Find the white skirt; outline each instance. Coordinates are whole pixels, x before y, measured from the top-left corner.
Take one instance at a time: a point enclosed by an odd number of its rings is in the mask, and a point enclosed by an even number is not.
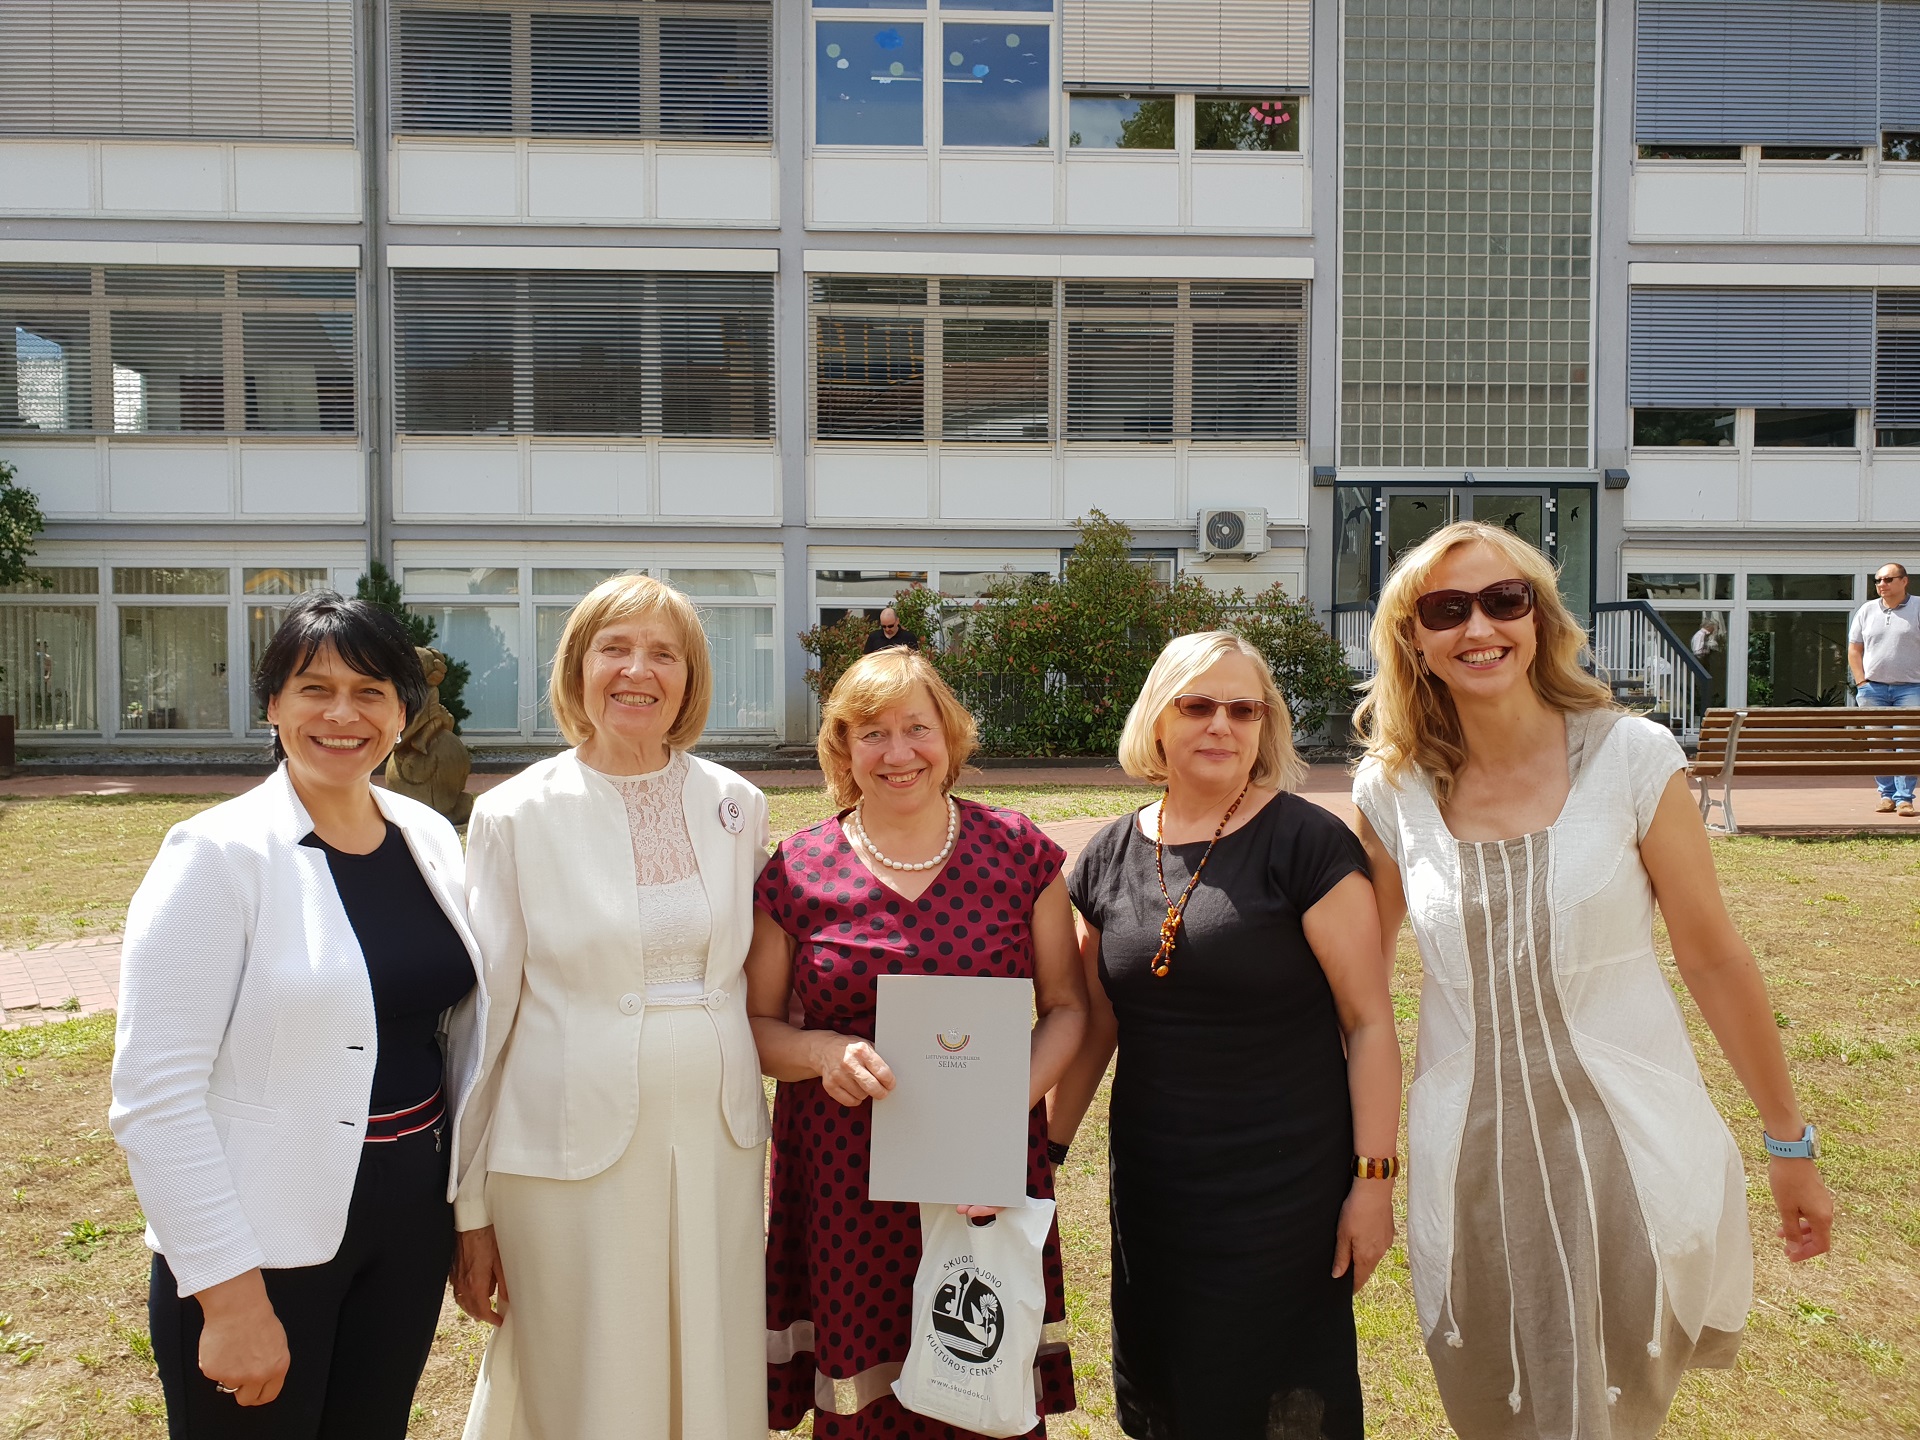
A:
[[[721,1112],[721,1057],[714,1023],[705,1008],[649,1008],[640,1034],[640,1119],[625,1153],[606,1172],[574,1182],[492,1172],[485,1183],[509,1295],[507,1315],[483,1357],[464,1440],[765,1440],[767,1432],[763,1179],[764,1145],[743,1150],[732,1141]]]

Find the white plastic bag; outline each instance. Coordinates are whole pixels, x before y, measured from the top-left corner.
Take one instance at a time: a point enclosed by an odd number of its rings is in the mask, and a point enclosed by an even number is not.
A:
[[[1041,1253],[1054,1216],[1054,1201],[1030,1197],[1022,1208],[1004,1210],[989,1224],[973,1225],[951,1205],[921,1205],[922,1257],[914,1283],[913,1340],[893,1393],[907,1410],[992,1437],[1024,1436],[1036,1426],[1034,1365],[1043,1330],[1045,1295]]]

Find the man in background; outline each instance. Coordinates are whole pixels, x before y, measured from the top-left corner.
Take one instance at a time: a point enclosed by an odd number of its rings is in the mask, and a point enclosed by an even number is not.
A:
[[[1873,579],[1878,598],[1866,602],[1854,615],[1849,628],[1848,663],[1856,688],[1859,707],[1920,707],[1920,602],[1910,595],[1907,569],[1895,561],[1882,566]],[[1915,817],[1915,775],[1876,776],[1879,797],[1877,813],[1897,812],[1902,817]]]
[[[884,649],[902,646],[914,650],[920,648],[920,636],[902,627],[896,611],[890,606],[882,609],[879,618],[879,628],[870,633],[863,645],[863,654],[870,654]]]

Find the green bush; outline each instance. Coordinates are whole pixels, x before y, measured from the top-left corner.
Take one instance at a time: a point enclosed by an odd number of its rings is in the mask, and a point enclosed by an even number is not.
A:
[[[1309,741],[1352,703],[1352,676],[1340,647],[1319,623],[1309,602],[1288,596],[1278,585],[1250,597],[1241,589],[1221,592],[1190,576],[1164,586],[1131,557],[1129,528],[1097,511],[1079,524],[1080,539],[1060,577],[1008,575],[977,602],[950,602],[919,586],[903,591],[892,602],[904,626],[923,635],[933,660],[980,723],[983,748],[989,753],[1035,755],[1112,754],[1131,705],[1161,648],[1175,635],[1222,628],[1237,630],[1263,651],[1289,703],[1298,740]],[[804,648],[820,662],[807,681],[823,697],[857,656],[869,626],[850,616],[834,627],[816,627],[800,636]]]

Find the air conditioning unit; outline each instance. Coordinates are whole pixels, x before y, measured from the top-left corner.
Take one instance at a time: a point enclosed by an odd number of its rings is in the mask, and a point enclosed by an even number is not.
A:
[[[1203,510],[1198,513],[1198,549],[1202,556],[1209,558],[1234,556],[1249,559],[1268,550],[1267,513],[1261,508]]]

